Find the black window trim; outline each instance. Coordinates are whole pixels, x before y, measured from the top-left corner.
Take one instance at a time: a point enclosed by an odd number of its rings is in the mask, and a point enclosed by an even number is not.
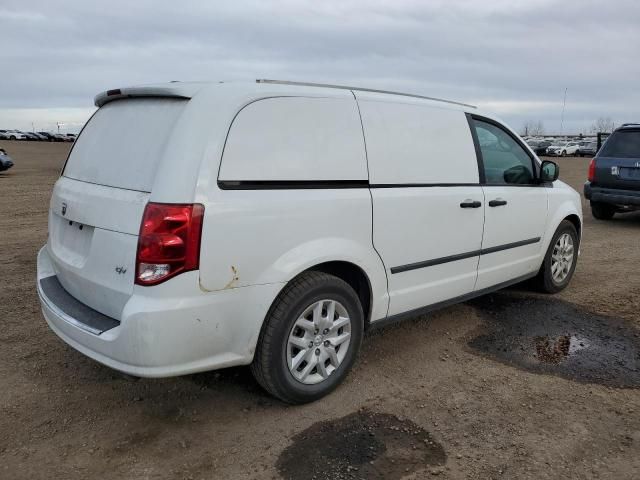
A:
[[[479,172],[480,184],[484,186],[535,187],[545,187],[550,185],[536,180],[539,179],[539,172],[540,166],[537,161],[536,157],[532,156],[529,150],[520,139],[519,139],[508,129],[503,125],[493,119],[479,115],[470,113],[466,113],[469,126],[472,136],[476,153]],[[474,123],[475,120],[487,123],[503,131],[517,143],[524,151],[530,159],[532,164],[532,168],[536,181],[534,183],[522,184],[496,183],[487,183],[484,168],[484,162],[482,153]]]
[[[473,123],[474,117],[471,113],[465,113],[470,130],[474,146],[474,147],[478,169],[479,181],[480,185],[486,185],[486,178],[484,168],[484,163],[482,154],[477,134],[475,127]]]
[[[374,189],[407,188],[425,188],[448,187],[481,187],[481,183],[414,183],[380,184],[371,183],[366,179],[356,179],[352,180],[218,180],[217,185],[222,190],[281,190],[285,189],[296,190],[319,189],[352,189],[363,188]]]

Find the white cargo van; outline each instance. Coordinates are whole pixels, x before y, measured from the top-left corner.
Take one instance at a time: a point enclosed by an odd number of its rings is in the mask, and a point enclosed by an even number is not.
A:
[[[243,83],[179,83],[112,90],[96,96],[97,110],[78,137],[51,195],[48,244],[39,252],[37,286],[45,318],[53,331],[72,347],[107,366],[136,376],[163,377],[250,363],[259,384],[278,397],[293,404],[317,399],[334,389],[352,368],[366,328],[419,314],[535,277],[543,290],[556,293],[568,284],[576,266],[582,221],[580,195],[557,179],[558,167],[552,162],[540,162],[528,146],[508,127],[472,106],[418,96],[345,87],[261,80]]]

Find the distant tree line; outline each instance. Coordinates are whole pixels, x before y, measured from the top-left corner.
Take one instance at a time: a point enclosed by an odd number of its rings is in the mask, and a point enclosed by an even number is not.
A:
[[[590,129],[590,133],[596,133],[600,132],[611,133],[615,129],[616,125],[610,117],[599,117],[593,124]]]
[[[615,122],[609,117],[600,117],[588,128],[588,133],[594,134],[600,132],[611,133],[616,127]],[[545,136],[545,129],[542,121],[538,120],[539,121],[526,121],[523,126],[521,132],[523,136]]]
[[[545,134],[545,129],[542,121],[538,120],[539,121],[527,121],[524,125],[522,130],[523,136],[541,136]]]

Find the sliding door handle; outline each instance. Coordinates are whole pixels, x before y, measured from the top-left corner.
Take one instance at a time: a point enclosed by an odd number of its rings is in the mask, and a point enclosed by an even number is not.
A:
[[[474,201],[470,199],[466,199],[466,200],[461,203],[460,202],[460,207],[463,208],[478,208],[482,205],[480,201]]]
[[[498,198],[490,201],[489,204],[490,207],[494,207],[507,205],[507,201]]]

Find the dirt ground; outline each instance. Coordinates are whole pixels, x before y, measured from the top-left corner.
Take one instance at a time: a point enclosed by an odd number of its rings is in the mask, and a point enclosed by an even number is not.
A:
[[[48,198],[70,145],[66,144],[0,142],[16,162],[15,168],[0,176],[0,457],[0,479],[127,479],[398,478],[552,479],[563,478],[638,479],[640,470],[640,213],[618,216],[610,222],[594,221],[586,207],[582,253],[570,288],[555,297],[539,295],[520,287],[389,327],[367,335],[358,363],[343,385],[324,400],[305,406],[286,406],[263,393],[245,367],[163,380],[132,379],[102,366],[66,346],[48,329],[41,315],[34,284],[36,251],[46,242]],[[579,190],[586,175],[588,159],[560,158],[561,178]]]

